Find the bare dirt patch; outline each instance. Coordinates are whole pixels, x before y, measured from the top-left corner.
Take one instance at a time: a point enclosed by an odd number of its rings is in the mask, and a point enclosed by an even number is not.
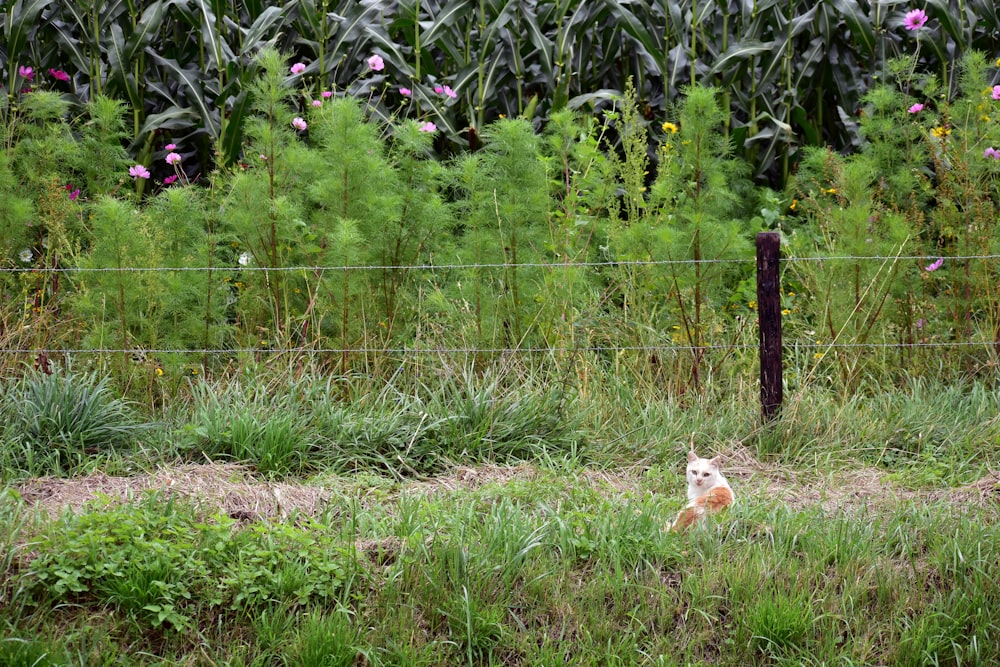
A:
[[[212,463],[172,466],[150,474],[127,477],[110,476],[99,472],[71,479],[37,478],[13,486],[27,504],[52,518],[68,510],[78,512],[95,503],[121,504],[138,500],[151,491],[186,499],[220,510],[242,522],[284,517],[293,513],[316,516],[340,495],[335,488],[313,484],[256,480],[248,468],[236,464]],[[779,499],[795,510],[820,506],[826,511],[852,511],[870,505],[885,505],[911,500],[975,505],[1000,504],[1000,473],[994,472],[972,484],[960,488],[919,491],[903,489],[893,484],[884,471],[870,467],[860,467],[820,478],[761,461],[744,448],[738,446],[725,453],[724,472],[737,489],[738,498],[759,497]],[[393,494],[436,495],[542,479],[545,474],[529,463],[512,466],[490,465],[456,467],[450,473],[434,478],[404,482],[393,490]],[[640,470],[625,469],[617,470],[580,470],[575,479],[609,497],[624,497],[641,492],[645,484]]]
[[[791,508],[799,510],[819,506],[826,512],[837,510],[853,511],[869,505],[883,506],[909,501],[942,502],[978,506],[1000,503],[1000,473],[992,472],[976,482],[962,487],[944,489],[918,490],[902,488],[893,482],[889,473],[876,467],[861,465],[823,477],[811,476],[782,466],[759,461],[746,447],[736,446],[725,454],[724,472],[729,479],[743,480],[752,491],[770,498],[780,499]]]
[[[87,476],[68,479],[44,478],[33,479],[14,486],[27,504],[53,517],[67,510],[77,512],[96,502],[124,503],[138,499],[149,491],[209,504],[221,509],[235,519],[247,521],[284,516],[294,511],[312,515],[321,510],[330,492],[322,487],[291,483],[262,481],[251,478],[248,469],[240,465],[212,463],[184,465],[161,469],[152,474],[129,477],[115,477],[98,472]]]

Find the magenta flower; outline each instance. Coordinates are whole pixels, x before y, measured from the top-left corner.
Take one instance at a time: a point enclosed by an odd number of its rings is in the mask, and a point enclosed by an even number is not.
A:
[[[367,63],[370,69],[377,72],[384,70],[384,62],[381,56],[376,54],[367,59]]]
[[[436,94],[440,94],[444,92],[444,88],[440,86],[435,86],[433,90]]]
[[[400,87],[399,89],[399,93],[403,96],[407,96],[407,97],[412,95],[412,93],[411,89],[404,87]]]
[[[176,181],[178,178],[178,174],[174,174],[164,178],[163,183],[165,185],[169,185]]]
[[[168,143],[168,144],[164,146],[164,150],[165,150],[169,152],[174,151],[177,147],[176,145],[172,143]]]
[[[939,258],[924,268],[928,272],[932,272],[938,270],[943,264],[943,258]]]
[[[150,172],[142,165],[137,164],[129,168],[129,175],[134,178],[139,179],[137,178],[148,179],[150,176]]]
[[[312,106],[315,107],[321,107],[322,105],[322,101],[318,99],[312,101]]]
[[[331,91],[322,91],[321,95],[323,99],[328,99],[333,96],[333,92]]]
[[[918,30],[926,24],[928,18],[923,9],[915,9],[906,13],[904,20],[904,26],[906,29],[911,31]]]
[[[301,131],[305,131],[308,126],[305,120],[300,117],[296,117],[292,120],[292,124],[295,129]]]
[[[994,160],[1000,160],[1000,151],[991,146],[986,149],[983,154],[984,158],[990,158]]]
[[[457,98],[457,93],[453,89],[446,85],[443,88],[444,94],[450,98]]]
[[[72,201],[76,200],[79,197],[80,193],[79,187],[74,189],[73,183],[69,183],[64,186],[68,193],[69,200]]]
[[[171,152],[166,156],[165,161],[170,165],[175,165],[180,163],[182,159],[181,155],[175,152]]]
[[[64,71],[51,68],[48,71],[50,76],[57,80],[61,81],[66,82],[70,81],[70,76]]]
[[[908,111],[910,114],[914,114],[918,113],[924,109],[924,105],[921,103],[916,103],[909,108]]]
[[[1000,85],[996,85],[998,86],[993,86],[991,95],[994,100],[1000,100]]]
[[[432,133],[437,131],[436,125],[432,122],[427,121],[418,127],[419,131],[424,132],[428,132]]]
[[[34,71],[32,67],[28,66],[20,66],[18,69],[18,74],[23,78],[29,81],[32,81],[34,76]]]
[[[291,74],[296,75],[302,74],[305,70],[307,66],[303,63],[299,62],[292,65],[290,69]]]

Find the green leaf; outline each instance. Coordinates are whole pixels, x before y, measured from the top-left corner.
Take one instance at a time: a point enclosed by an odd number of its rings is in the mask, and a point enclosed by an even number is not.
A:
[[[752,41],[740,43],[735,45],[722,54],[709,71],[709,75],[713,75],[721,72],[729,71],[742,64],[747,60],[762,53],[772,53],[775,49],[775,40],[767,42]]]
[[[10,65],[11,78],[16,70],[15,66],[20,64],[20,58],[21,52],[29,39],[38,29],[38,18],[41,12],[55,0],[17,0],[10,9],[6,17],[5,27],[6,51],[7,60]]]
[[[859,44],[867,56],[874,56],[876,43],[875,33],[871,22],[856,0],[828,0],[846,23],[852,35],[854,44]]]
[[[165,12],[165,8],[162,1],[158,0],[149,6],[143,13],[133,32],[129,37],[125,45],[125,52],[126,62],[130,63],[134,61],[151,42],[161,28]]]
[[[431,22],[421,21],[420,25],[424,30],[420,40],[425,44],[434,44],[460,17],[471,15],[475,7],[473,0],[453,0],[435,16]]]
[[[265,36],[273,30],[277,30],[281,25],[286,13],[281,7],[271,6],[263,10],[257,17],[245,33],[240,51],[243,56],[252,55],[268,44],[272,40],[265,40]]]
[[[186,90],[186,98],[196,110],[202,121],[202,126],[213,140],[218,138],[220,129],[217,110],[208,106],[203,90],[202,82],[199,76],[199,72],[193,68],[181,67],[176,60],[165,58],[153,52],[152,56],[155,61],[165,68],[175,81]]]

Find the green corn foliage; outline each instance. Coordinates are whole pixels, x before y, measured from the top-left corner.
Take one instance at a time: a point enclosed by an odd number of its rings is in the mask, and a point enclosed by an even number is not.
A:
[[[633,78],[645,119],[663,122],[686,85],[708,83],[722,88],[725,125],[758,177],[783,183],[793,171],[802,146],[860,147],[858,110],[873,77],[887,78],[893,58],[911,54],[923,69],[935,74],[949,96],[960,88],[957,62],[971,49],[997,54],[1000,17],[990,0],[937,0],[927,3],[928,25],[912,33],[901,28],[903,6],[865,0],[794,1],[762,3],[605,0],[601,2],[478,0],[420,0],[355,3],[347,0],[312,0],[275,5],[261,2],[229,3],[217,1],[127,3],[114,0],[16,0],[0,10],[6,48],[0,52],[0,76],[10,97],[27,85],[51,87],[82,103],[100,93],[129,102],[131,154],[147,157],[157,132],[198,144],[202,173],[215,161],[232,164],[239,158],[243,126],[249,109],[256,54],[271,46],[287,51],[308,66],[304,77],[313,94],[331,88],[367,97],[385,118],[404,100],[413,116],[428,114],[455,147],[479,144],[481,130],[500,115],[544,119],[560,109],[603,107]],[[386,60],[385,71],[371,73],[365,60],[376,52]],[[67,71],[70,81],[53,80],[48,69]],[[434,91],[445,84],[457,92],[455,99]],[[401,85],[414,91],[408,101],[397,95]],[[18,74],[20,67],[33,67],[32,81]]]

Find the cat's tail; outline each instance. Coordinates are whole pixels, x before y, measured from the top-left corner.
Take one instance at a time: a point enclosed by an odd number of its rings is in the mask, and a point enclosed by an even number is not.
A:
[[[719,512],[733,503],[734,497],[730,488],[723,486],[717,486],[705,494],[692,500],[680,513],[671,527],[671,531],[683,532],[700,521],[706,514]]]

